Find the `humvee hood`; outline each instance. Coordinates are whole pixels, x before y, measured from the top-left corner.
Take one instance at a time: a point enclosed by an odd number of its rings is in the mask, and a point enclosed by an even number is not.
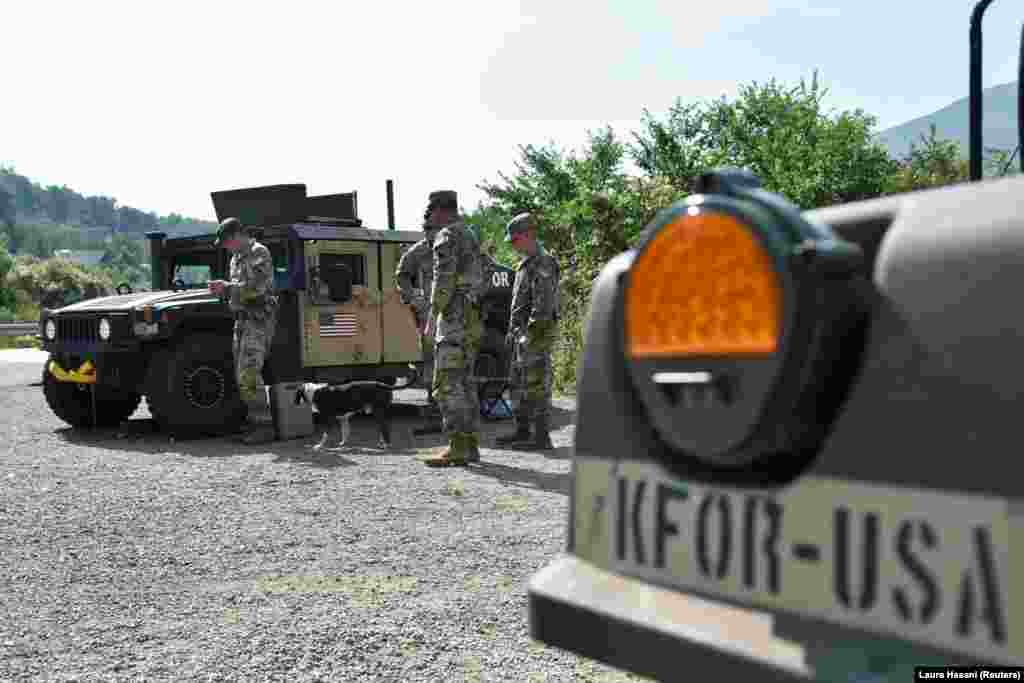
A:
[[[69,313],[104,311],[129,311],[135,308],[148,305],[157,306],[202,302],[218,302],[219,298],[214,296],[207,288],[198,290],[143,292],[97,298],[63,307],[54,312]]]

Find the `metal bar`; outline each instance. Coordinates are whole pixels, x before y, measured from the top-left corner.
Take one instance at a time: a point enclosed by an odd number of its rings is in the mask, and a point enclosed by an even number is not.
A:
[[[1024,137],[1024,24],[1022,24],[1019,52],[1018,77],[1018,149],[1021,172],[1024,173]]]
[[[982,128],[983,118],[982,95],[982,17],[993,0],[980,0],[975,6],[971,15],[969,39],[970,43],[969,119],[969,169],[971,182],[982,179]]]
[[[388,216],[388,230],[395,230],[394,209],[394,204],[393,181],[389,178],[386,182],[387,210]]]
[[[13,322],[11,323],[0,323],[0,337],[9,336],[19,336],[32,334],[39,331],[39,322]]]

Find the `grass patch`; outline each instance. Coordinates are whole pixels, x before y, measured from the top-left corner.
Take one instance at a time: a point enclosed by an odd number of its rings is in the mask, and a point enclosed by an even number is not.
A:
[[[529,502],[525,497],[513,495],[500,495],[494,501],[494,507],[498,510],[502,511],[521,512],[527,511],[529,507]]]
[[[465,492],[464,483],[460,480],[448,480],[441,490],[441,494],[456,497],[462,497]]]
[[[382,597],[398,593],[406,593],[414,591],[418,584],[416,577],[404,576],[367,575],[359,576],[315,576],[293,576],[265,577],[257,579],[255,587],[258,592],[270,594],[312,593],[338,593],[347,595],[353,603],[362,606],[370,606],[377,605]]]

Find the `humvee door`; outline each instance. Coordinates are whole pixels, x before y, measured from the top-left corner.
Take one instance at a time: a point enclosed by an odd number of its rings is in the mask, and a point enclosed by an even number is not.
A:
[[[339,240],[311,240],[302,243],[308,281],[306,291],[299,293],[303,342],[302,362],[304,367],[371,364],[381,363],[382,357],[381,295],[378,245],[372,242]]]
[[[412,245],[393,242],[383,242],[379,244],[381,252],[381,271],[384,282],[382,286],[382,322],[383,340],[382,361],[387,363],[402,362],[418,362],[422,360],[415,319],[409,306],[401,302],[400,293],[393,278],[400,256]]]

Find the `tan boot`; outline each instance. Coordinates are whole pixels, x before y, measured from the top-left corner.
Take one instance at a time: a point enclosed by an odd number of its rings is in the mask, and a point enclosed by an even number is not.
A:
[[[465,433],[464,437],[467,449],[466,460],[470,463],[480,462],[481,458],[479,447],[479,439],[477,433]]]
[[[463,433],[453,432],[449,438],[449,447],[439,454],[423,460],[427,466],[434,467],[463,466],[467,464],[467,451]]]

